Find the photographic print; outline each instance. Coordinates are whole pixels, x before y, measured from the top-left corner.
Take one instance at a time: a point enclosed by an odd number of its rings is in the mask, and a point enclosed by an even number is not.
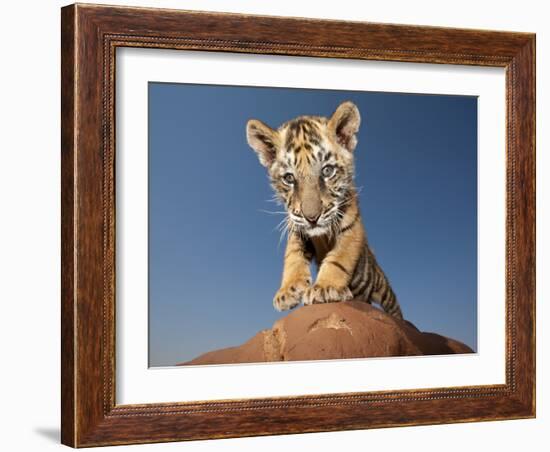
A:
[[[62,8],[61,235],[61,438],[64,445],[83,447],[526,418],[535,416],[535,34],[528,33],[77,4]]]
[[[402,93],[148,82],[149,237],[149,366],[204,365],[476,353],[477,341],[477,97]]]

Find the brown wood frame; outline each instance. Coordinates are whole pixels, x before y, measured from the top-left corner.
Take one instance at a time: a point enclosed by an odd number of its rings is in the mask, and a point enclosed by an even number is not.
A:
[[[75,447],[354,429],[535,417],[535,34],[211,13],[76,4],[62,8],[62,362],[62,443]],[[463,387],[190,403],[174,403],[120,406],[115,405],[115,315],[114,100],[115,48],[124,46],[379,60],[505,67],[506,71],[506,197],[506,383],[502,385]]]

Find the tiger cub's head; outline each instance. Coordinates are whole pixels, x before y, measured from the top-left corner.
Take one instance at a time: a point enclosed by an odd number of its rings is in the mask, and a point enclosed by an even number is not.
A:
[[[353,177],[354,173],[353,152],[357,143],[356,135],[360,125],[360,115],[356,106],[350,101],[341,104],[330,118],[314,116],[301,116],[284,123],[276,131],[257,119],[249,120],[247,124],[247,139],[249,144],[256,152],[262,165],[266,167],[274,190],[279,200],[286,206],[290,229],[311,236],[330,234],[337,231],[346,207],[354,193]]]

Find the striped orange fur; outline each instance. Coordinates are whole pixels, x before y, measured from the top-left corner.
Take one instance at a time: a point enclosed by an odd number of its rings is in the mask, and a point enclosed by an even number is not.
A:
[[[359,208],[357,191],[354,182],[354,152],[361,119],[357,108],[352,102],[343,102],[330,118],[315,116],[301,116],[285,123],[275,130],[258,120],[250,120],[247,124],[247,137],[249,145],[255,150],[261,163],[267,168],[272,186],[278,199],[286,207],[288,237],[281,285],[272,302],[277,310],[289,310],[301,303],[306,304],[345,301],[353,298],[378,303],[387,313],[402,319],[401,308],[387,278],[369,247]],[[313,259],[319,267],[316,281],[312,282],[310,265]]]

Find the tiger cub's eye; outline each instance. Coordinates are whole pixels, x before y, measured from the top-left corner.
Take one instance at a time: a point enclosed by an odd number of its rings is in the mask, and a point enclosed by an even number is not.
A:
[[[290,173],[287,173],[283,175],[283,180],[286,184],[290,185],[294,184],[295,180],[294,175]]]
[[[334,175],[336,168],[332,165],[325,165],[322,169],[322,173],[323,177],[328,178]]]

